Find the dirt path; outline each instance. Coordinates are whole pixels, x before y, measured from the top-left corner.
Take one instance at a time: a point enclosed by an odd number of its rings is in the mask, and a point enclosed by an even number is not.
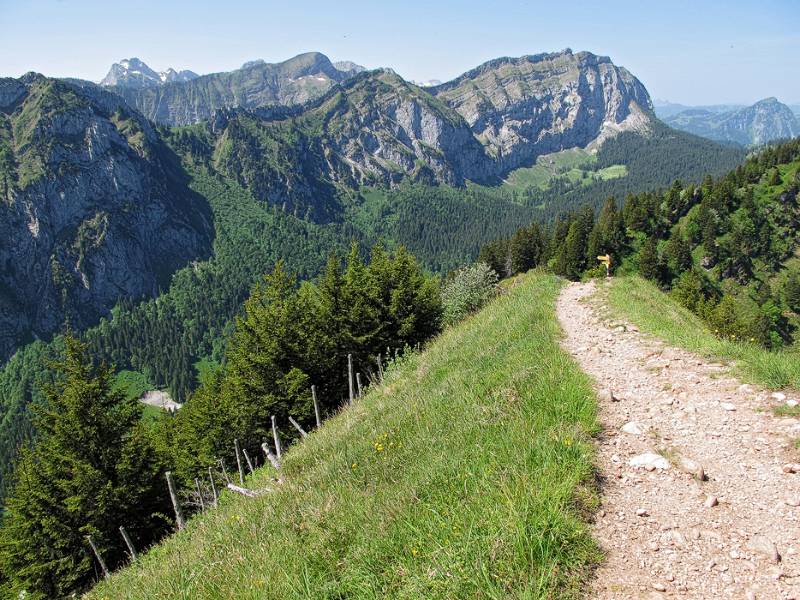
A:
[[[592,596],[596,598],[800,598],[800,474],[784,472],[798,455],[791,441],[800,435],[800,421],[775,417],[769,409],[785,401],[733,379],[722,365],[709,363],[692,354],[643,337],[636,328],[608,321],[596,304],[594,283],[567,285],[558,300],[557,313],[565,333],[564,346],[594,380],[600,397],[600,421],[604,430],[598,440],[598,463],[601,477],[602,503],[593,530],[608,558],[598,572]],[[702,482],[688,473],[700,464],[706,476]]]

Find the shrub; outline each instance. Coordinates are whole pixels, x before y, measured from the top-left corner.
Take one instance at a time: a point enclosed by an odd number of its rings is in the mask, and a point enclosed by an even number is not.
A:
[[[442,290],[443,320],[445,325],[450,325],[459,321],[479,309],[497,293],[498,274],[485,263],[480,262],[461,269],[448,281],[444,285]]]

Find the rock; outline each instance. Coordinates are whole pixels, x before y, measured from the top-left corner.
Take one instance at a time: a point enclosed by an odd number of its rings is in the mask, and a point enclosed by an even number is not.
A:
[[[747,542],[747,549],[762,556],[774,564],[777,564],[780,560],[780,555],[777,548],[773,542],[763,535],[756,535]]]
[[[729,411],[733,411],[737,410],[735,405],[731,403],[723,402],[724,403],[720,403],[720,405],[724,410]]]
[[[791,408],[798,406],[798,401],[793,399],[788,399],[790,400],[786,400],[786,406],[790,407]]]
[[[657,591],[658,592],[666,592],[666,586],[662,583],[658,582],[654,582],[652,585],[653,589]]]
[[[800,496],[790,496],[792,497],[787,497],[785,500],[785,504],[792,507],[800,507]]]
[[[796,463],[791,463],[783,465],[782,469],[784,473],[796,473],[800,472],[800,464]]]
[[[703,482],[706,478],[705,472],[703,467],[699,462],[687,457],[681,457],[677,462],[678,469],[685,473],[692,475],[696,479]]]
[[[628,463],[629,465],[636,468],[649,466],[655,468],[665,470],[669,468],[669,463],[667,459],[660,455],[652,452],[648,452],[632,457]]]
[[[718,500],[716,496],[710,495],[709,495],[704,502],[704,506],[708,508],[710,508],[714,507],[718,505]]]
[[[641,435],[645,432],[643,426],[639,423],[631,421],[627,423],[622,427],[622,431],[629,434],[634,435]]]
[[[780,392],[775,392],[771,394],[771,398],[772,398],[782,403],[785,399],[786,401],[786,396],[784,393]]]
[[[618,402],[619,400],[610,389],[603,389],[597,394],[599,402]]]
[[[642,508],[636,510],[636,516],[642,517],[646,517],[650,515],[649,514],[647,510]]]
[[[747,384],[743,384],[738,387],[738,392],[741,394],[749,394],[753,391],[752,390],[751,386]]]

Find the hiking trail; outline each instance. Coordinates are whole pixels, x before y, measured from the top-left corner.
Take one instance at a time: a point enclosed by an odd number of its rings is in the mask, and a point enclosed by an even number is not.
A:
[[[643,335],[635,327],[606,316],[596,282],[567,284],[557,301],[557,314],[565,334],[563,345],[592,379],[598,392],[601,432],[596,441],[601,504],[592,527],[607,558],[598,570],[590,597],[602,599],[657,598],[800,598],[800,472],[793,441],[800,436],[800,420],[773,416],[772,409],[787,398],[741,383],[730,375],[728,368]]]

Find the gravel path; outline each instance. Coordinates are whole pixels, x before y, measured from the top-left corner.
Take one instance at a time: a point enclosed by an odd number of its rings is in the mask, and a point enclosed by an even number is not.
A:
[[[557,314],[566,334],[563,344],[595,382],[599,400],[599,416],[603,430],[596,443],[602,502],[593,530],[606,555],[606,561],[597,572],[592,597],[604,599],[655,598],[800,598],[800,478],[797,452],[792,441],[800,435],[800,420],[773,416],[772,407],[800,398],[787,393],[788,399],[742,384],[728,374],[725,367],[642,336],[635,327],[608,320],[594,295],[596,287],[593,282],[566,285],[558,301]]]

